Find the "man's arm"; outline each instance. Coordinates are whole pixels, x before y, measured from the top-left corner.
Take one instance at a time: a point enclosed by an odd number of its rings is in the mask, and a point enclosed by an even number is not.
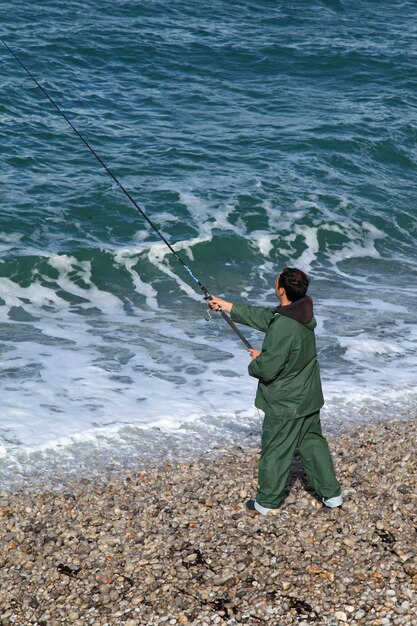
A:
[[[231,317],[233,321],[244,324],[261,331],[266,332],[273,317],[272,311],[270,307],[263,307],[241,304],[243,303],[233,303],[214,296],[208,302],[209,306],[216,311],[223,311],[227,313],[231,313]]]
[[[241,303],[236,303],[233,307],[231,313],[231,317],[235,322],[242,323],[263,332],[267,331],[270,324],[273,319],[273,316],[271,307],[264,307],[248,305]]]
[[[276,379],[283,370],[290,354],[293,341],[291,335],[279,335],[279,341],[277,336],[271,338],[264,343],[261,354],[257,357],[253,357],[251,362],[248,368],[249,374],[264,383],[268,383]]]
[[[237,303],[235,304],[214,296],[208,302],[209,306],[216,311],[223,311],[227,313],[231,313],[232,320],[238,322],[265,332],[269,325],[273,316],[270,307],[258,307]],[[260,351],[253,348],[248,350],[251,359],[256,359],[261,353]]]

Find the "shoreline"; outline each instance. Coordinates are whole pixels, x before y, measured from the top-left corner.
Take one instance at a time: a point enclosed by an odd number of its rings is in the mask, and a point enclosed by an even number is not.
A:
[[[160,468],[167,462],[174,468],[179,465],[218,458],[230,454],[238,454],[242,451],[250,454],[259,452],[262,429],[262,416],[260,415],[250,424],[246,424],[239,433],[232,429],[223,431],[221,437],[212,431],[205,432],[200,426],[200,432],[183,430],[165,431],[156,428],[157,434],[149,437],[149,430],[144,430],[140,446],[130,446],[129,452],[121,455],[119,445],[110,448],[94,445],[89,448],[74,441],[67,449],[35,450],[27,452],[7,465],[4,459],[0,459],[0,497],[23,491],[34,493],[43,489],[58,490],[65,489],[67,484],[87,479],[101,483],[105,476],[107,480],[120,479],[124,475]],[[374,415],[366,415],[366,422],[362,419],[339,420],[335,422],[327,420],[323,415],[321,421],[324,434],[329,441],[352,435],[357,429],[374,427],[378,424],[391,422]],[[400,411],[395,407],[396,421],[403,423],[412,422],[417,416],[408,409]],[[211,443],[211,447],[206,448],[207,443]]]
[[[159,624],[254,624],[338,626],[342,624],[382,626],[412,626],[417,621],[416,482],[415,437],[416,417],[406,421],[378,422],[328,437],[337,474],[342,483],[345,501],[342,510],[326,510],[307,486],[298,459],[294,463],[284,501],[277,516],[250,518],[243,512],[244,501],[255,494],[259,443],[236,447],[228,453],[211,453],[190,462],[168,463],[136,472],[131,468],[102,473],[93,479],[70,480],[61,488],[5,493],[0,499],[0,625],[148,626]]]

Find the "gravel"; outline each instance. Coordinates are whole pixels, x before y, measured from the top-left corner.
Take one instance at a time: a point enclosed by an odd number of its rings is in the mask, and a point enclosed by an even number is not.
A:
[[[413,626],[417,623],[416,480],[415,419],[361,427],[330,441],[337,474],[342,483],[345,500],[342,509],[327,510],[307,485],[299,460],[295,461],[283,503],[277,516],[250,518],[244,513],[244,501],[255,494],[259,450],[251,445],[233,448],[226,456],[208,456],[191,463],[169,464],[138,472],[132,470],[69,481],[60,489],[25,490],[0,495],[0,625],[35,626],[150,626],[159,624],[230,625],[236,624],[286,626],[396,625]]]

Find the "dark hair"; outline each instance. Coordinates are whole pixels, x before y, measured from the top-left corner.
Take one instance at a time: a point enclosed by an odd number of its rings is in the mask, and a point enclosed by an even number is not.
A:
[[[300,299],[306,295],[309,284],[309,280],[306,274],[297,268],[285,268],[279,276],[278,285],[279,288],[284,288],[288,299],[292,302],[294,302]]]

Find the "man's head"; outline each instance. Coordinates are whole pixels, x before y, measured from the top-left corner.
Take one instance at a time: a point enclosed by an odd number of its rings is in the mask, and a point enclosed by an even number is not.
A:
[[[277,277],[275,291],[277,296],[283,305],[290,303],[295,302],[306,295],[309,283],[309,280],[306,274],[297,268],[285,268]]]

